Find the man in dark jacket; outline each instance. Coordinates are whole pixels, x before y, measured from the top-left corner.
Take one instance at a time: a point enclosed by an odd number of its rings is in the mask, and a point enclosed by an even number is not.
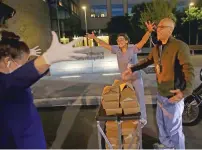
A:
[[[191,60],[190,55],[190,51],[188,45],[183,42],[172,37],[172,33],[174,29],[175,24],[172,20],[168,18],[163,18],[160,22],[157,27],[157,37],[159,41],[157,45],[152,49],[148,57],[142,61],[125,71],[122,76],[123,80],[128,80],[129,75],[133,72],[144,68],[152,64],[156,65],[155,66],[157,79],[158,90],[157,99],[157,110],[156,117],[159,130],[159,139],[162,144],[154,144],[155,148],[159,148],[162,149],[166,148],[185,149],[185,140],[184,135],[182,129],[182,115],[184,108],[184,97],[192,93],[193,83],[194,77],[194,69]]]

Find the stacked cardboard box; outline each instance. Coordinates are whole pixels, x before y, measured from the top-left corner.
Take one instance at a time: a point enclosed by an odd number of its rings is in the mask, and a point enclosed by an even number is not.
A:
[[[140,108],[136,95],[136,93],[131,83],[124,83],[123,81],[115,80],[112,86],[106,86],[103,91],[102,96],[103,97],[102,101],[102,105],[107,115],[111,115],[122,114],[122,111],[124,115],[133,114],[140,112]],[[121,124],[121,134],[123,146],[124,149],[128,149],[130,145],[131,144],[132,144],[130,148],[132,149],[136,149],[138,148],[137,144],[139,141],[138,135],[134,132],[137,130],[138,121],[134,120],[129,120],[127,121],[123,121]],[[113,148],[114,149],[118,149],[119,142],[118,139],[118,125],[116,121],[107,121],[106,124],[106,135],[109,141]],[[106,149],[109,149],[109,147],[106,143]]]
[[[122,126],[120,127],[122,127],[123,143],[123,147],[124,149],[128,149],[130,145],[131,141],[132,143],[132,144],[130,148],[133,149],[137,149],[138,138],[137,134],[138,133],[134,134],[136,132],[138,123],[136,120],[127,120],[129,121],[124,121],[122,122]]]
[[[114,80],[114,84],[113,82],[112,86],[118,86],[118,88],[121,84],[126,83],[120,80]]]
[[[124,83],[120,85],[120,103],[121,107],[123,110],[124,115],[135,114],[139,112],[140,112],[140,108],[136,94],[136,93],[132,85],[133,84],[126,82],[128,83]]]
[[[138,121],[134,120],[129,120],[127,121],[123,121],[121,124],[121,135],[122,139],[121,143],[123,143],[123,148],[126,149],[128,149],[130,145],[131,147],[129,148],[133,149],[137,149],[138,148],[138,144],[139,140],[136,130],[137,132]],[[118,137],[118,125],[116,121],[107,121],[106,124],[106,135],[109,141],[113,148],[114,149],[118,149],[119,144]],[[109,147],[107,143],[106,144],[106,148],[109,149]]]
[[[124,81],[115,80],[112,86],[106,86],[103,91],[102,96],[102,105],[105,110],[107,116],[108,115],[115,115],[124,113],[124,115],[135,114],[139,112],[140,112],[140,108],[136,95],[136,93],[131,83],[127,82],[127,83],[122,82]]]
[[[102,105],[105,110],[106,114],[107,115],[111,115],[122,114],[122,108],[120,108],[119,99],[120,95],[119,91],[119,87],[115,86],[106,86],[103,91],[102,96]]]
[[[106,135],[109,141],[113,148],[113,149],[117,149],[119,148],[118,145],[119,147],[118,142],[119,144],[118,137],[118,123],[115,121],[107,121],[106,124]],[[109,147],[107,143],[105,144],[107,149],[109,149]]]

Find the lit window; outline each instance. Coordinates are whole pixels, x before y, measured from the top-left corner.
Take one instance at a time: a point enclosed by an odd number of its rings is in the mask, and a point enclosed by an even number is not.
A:
[[[95,18],[95,14],[91,14],[91,17],[94,18]]]
[[[124,16],[123,4],[112,4],[112,16]]]
[[[71,11],[76,14],[79,15],[78,6],[73,3],[71,3]]]
[[[107,6],[105,5],[94,5],[92,6],[91,7],[91,14],[95,14],[91,16],[95,17],[106,17],[107,15]]]
[[[60,1],[59,0],[59,5],[62,6],[63,6],[62,2]]]
[[[73,10],[75,14],[76,12],[76,6],[74,4]]]
[[[71,3],[71,9],[73,12],[74,8],[73,3]]]
[[[105,14],[101,14],[101,17],[105,17]]]

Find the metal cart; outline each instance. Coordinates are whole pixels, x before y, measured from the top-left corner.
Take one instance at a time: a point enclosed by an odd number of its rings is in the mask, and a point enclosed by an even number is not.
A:
[[[132,133],[132,138],[130,142],[129,147],[126,149],[130,149],[133,143],[135,136],[136,136],[140,137],[137,139],[139,139],[137,145],[138,143],[138,149],[142,149],[142,131],[140,122],[140,118],[141,114],[140,112],[136,114],[130,115],[121,115],[107,116],[105,112],[105,111],[101,105],[96,115],[97,126],[98,132],[98,139],[99,149],[104,149],[104,146],[103,139],[110,149],[114,149],[112,148],[112,144],[109,141],[104,131],[105,126],[105,122],[108,121],[117,121],[118,125],[118,143],[119,149],[122,149],[122,141],[121,124],[122,122],[128,120],[137,120],[138,122],[137,130],[136,128]]]

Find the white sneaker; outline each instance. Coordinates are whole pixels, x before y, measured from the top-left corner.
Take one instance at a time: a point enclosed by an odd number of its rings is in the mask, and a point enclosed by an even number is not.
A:
[[[143,118],[140,119],[141,127],[142,128],[147,124],[147,120]]]
[[[156,143],[154,144],[153,145],[154,149],[158,149],[162,150],[167,149],[174,150],[174,148],[169,148],[162,144]]]

